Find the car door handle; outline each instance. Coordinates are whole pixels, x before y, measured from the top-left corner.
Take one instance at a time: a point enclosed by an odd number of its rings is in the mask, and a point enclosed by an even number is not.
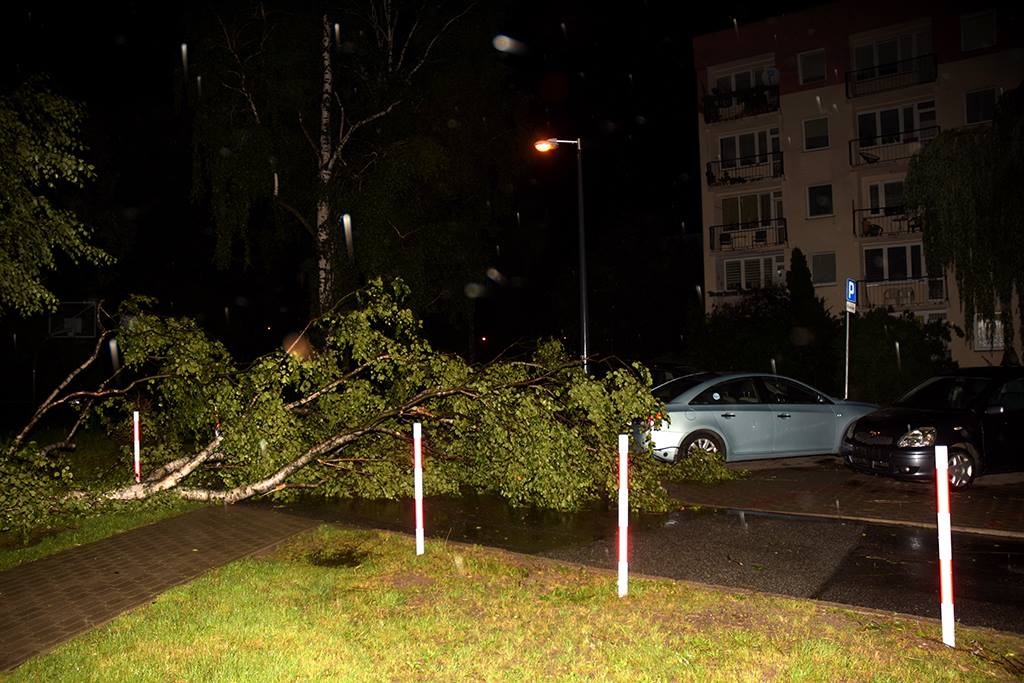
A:
[[[728,419],[730,419],[736,417],[736,414],[731,412],[721,413],[721,417]]]
[[[787,413],[779,413],[778,416],[781,419],[787,419],[791,418],[791,414]]]

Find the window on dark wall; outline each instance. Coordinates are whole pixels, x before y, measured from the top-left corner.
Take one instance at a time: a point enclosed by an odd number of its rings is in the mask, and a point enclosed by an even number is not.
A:
[[[824,49],[819,49],[800,54],[798,57],[798,64],[799,80],[800,84],[806,84],[821,83],[826,80],[826,58]]]
[[[812,119],[804,122],[804,150],[810,150],[829,148],[829,127],[827,118],[820,118],[818,119]]]
[[[965,97],[966,101],[966,123],[971,124],[991,121],[994,117],[994,113],[996,101],[996,90],[990,89],[981,90],[967,93]]]
[[[834,214],[832,188],[832,184],[817,185],[809,186],[807,191],[808,197],[808,217],[830,216]]]
[[[962,51],[966,52],[993,47],[996,43],[996,22],[994,9],[961,16],[961,41]]]
[[[811,258],[811,266],[812,282],[815,284],[834,284],[836,281],[836,256],[834,252],[827,252],[829,253],[813,254]]]

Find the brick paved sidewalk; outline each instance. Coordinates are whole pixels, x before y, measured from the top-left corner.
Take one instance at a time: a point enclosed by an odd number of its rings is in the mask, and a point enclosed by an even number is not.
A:
[[[88,544],[0,572],[0,671],[12,669],[22,662],[150,600],[171,587],[190,580],[214,568],[276,544],[319,522],[315,520],[251,506],[238,505],[203,509]]]
[[[905,481],[856,472],[844,467],[838,458],[826,456],[736,464],[737,469],[750,469],[745,478],[718,484],[668,484],[669,492],[684,505],[739,509],[857,520],[872,522],[934,527],[936,522],[935,494],[932,483]],[[965,491],[951,494],[951,510],[953,529],[957,531],[1024,538],[1024,475],[993,475],[978,478],[973,486]]]

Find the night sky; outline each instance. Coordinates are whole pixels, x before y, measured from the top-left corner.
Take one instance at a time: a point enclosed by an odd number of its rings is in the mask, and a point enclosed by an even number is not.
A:
[[[678,352],[685,329],[683,302],[700,282],[700,225],[696,95],[691,52],[692,36],[786,11],[798,4],[717,3],[694,9],[673,1],[624,3],[509,2],[481,3],[478,16],[467,19],[484,46],[500,33],[520,41],[525,49],[518,53],[482,52],[507,66],[509,106],[517,111],[517,130],[497,133],[520,136],[525,149],[533,139],[550,136],[583,138],[592,352],[647,360]],[[97,181],[69,201],[96,230],[96,241],[119,258],[112,270],[66,266],[49,282],[62,299],[116,301],[131,292],[156,296],[165,310],[213,322],[225,306],[245,302],[248,319],[239,318],[252,352],[275,345],[289,326],[298,324],[309,314],[308,294],[289,276],[273,277],[240,266],[214,269],[209,221],[190,201],[192,174],[190,118],[182,92],[181,42],[203,9],[176,3],[120,2],[67,4],[8,3],[4,11],[2,88],[34,73],[48,73],[55,90],[87,105],[86,156],[97,167]],[[517,170],[513,214],[504,218],[507,228],[498,239],[509,278],[523,276],[523,288],[496,293],[477,307],[472,334],[476,340],[488,335],[488,348],[458,343],[464,337],[437,329],[437,345],[479,358],[516,340],[563,335],[572,346],[578,338],[575,151],[569,147],[544,158],[526,149]],[[532,222],[552,231],[541,257],[515,244]],[[4,322],[22,333],[21,352],[41,321]]]

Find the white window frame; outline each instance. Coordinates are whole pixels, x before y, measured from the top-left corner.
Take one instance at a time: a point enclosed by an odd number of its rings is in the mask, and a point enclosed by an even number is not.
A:
[[[828,116],[805,119],[802,123],[803,151],[808,152],[812,152],[830,149],[831,147],[831,130],[830,121]],[[824,120],[826,123],[826,136],[828,140],[827,144],[821,147],[809,148],[807,145],[807,139],[808,139],[806,127],[808,122]]]
[[[978,50],[988,49],[996,46],[998,41],[998,31],[996,10],[993,8],[977,12],[964,14],[960,16],[960,26],[961,52],[972,52]],[[984,45],[977,47],[972,47],[968,48],[965,44],[964,24],[965,20],[975,19],[986,15],[991,15],[992,19],[992,26],[991,41],[988,45]]]
[[[736,160],[743,158],[748,158],[752,155],[741,155],[739,137],[747,135],[754,135],[755,153],[751,156],[758,157],[756,164],[745,164],[749,166],[763,163],[767,163],[771,161],[770,155],[781,151],[781,144],[779,128],[774,126],[768,128],[761,128],[722,135],[718,138],[718,159],[721,163],[721,168],[732,168],[742,166],[738,162],[733,166],[726,166],[722,153],[722,141],[731,138],[735,140]],[[764,133],[767,149],[760,149],[759,133]]]
[[[812,282],[815,286],[822,286],[835,285],[838,281],[838,265],[837,256],[835,251],[828,251],[826,252],[820,252],[812,253],[809,264],[810,266]],[[822,256],[831,256],[833,263],[833,276],[832,280],[826,281],[820,281],[815,280],[815,271],[813,265],[815,257],[820,257]]]
[[[723,259],[720,263],[721,267],[720,273],[722,290],[727,291],[742,292],[774,285],[781,285],[785,278],[784,255],[780,252],[772,254],[761,254],[753,256]],[[730,290],[727,273],[729,263],[738,263],[740,271],[740,288]],[[747,263],[758,262],[758,282],[753,284],[747,281]],[[765,263],[770,261],[774,273],[764,273]]]
[[[862,40],[851,47],[851,63],[855,71],[860,72],[871,68],[875,72],[872,78],[880,76],[877,71],[880,66],[902,62],[935,53],[934,38],[931,34],[933,27],[924,25],[902,30],[896,33],[873,37],[869,40]],[[897,52],[896,62],[879,62],[879,44],[896,40]],[[860,65],[857,60],[857,51],[868,46],[872,47],[873,57],[873,65],[869,67]],[[928,52],[923,50],[921,38],[922,34],[928,34]],[[910,54],[904,54],[902,48],[907,44],[900,39],[909,38],[910,48]]]
[[[767,189],[759,192],[750,192],[722,197],[721,202],[721,225],[742,225],[748,223],[762,223],[783,217],[782,191]],[[755,196],[757,205],[758,218],[746,220],[742,215],[742,199]],[[739,219],[736,223],[729,223],[726,218],[725,202],[737,201],[737,209],[736,214]],[[762,199],[766,194],[769,198],[769,216],[762,215]]]
[[[893,208],[904,205],[903,203],[899,204],[890,204],[890,200],[886,195],[886,186],[898,183],[904,186],[905,176],[876,179],[865,186],[866,196],[865,206],[873,216],[882,215],[884,208]],[[876,193],[878,200],[878,207],[872,205],[872,188],[877,188]]]
[[[868,283],[881,282],[899,282],[899,280],[890,280],[889,249],[903,247],[906,252],[908,271],[908,279],[918,279],[913,277],[912,248],[916,246],[920,248],[920,278],[928,279],[927,262],[924,254],[923,243],[919,241],[876,245],[864,247],[861,252],[861,263],[863,270],[864,281]],[[867,267],[866,252],[880,250],[883,258],[883,278],[879,280],[867,280]]]
[[[836,203],[833,183],[829,182],[827,183],[808,184],[805,189],[805,199],[806,215],[808,219],[815,219],[833,217],[835,216]],[[830,194],[832,201],[832,212],[825,214],[812,214],[811,209],[811,197],[810,192],[812,188],[819,188],[822,187],[828,187],[830,190]]]
[[[828,79],[827,73],[828,65],[826,52],[824,48],[815,49],[802,52],[797,55],[798,75],[798,81],[800,85],[808,85],[822,83],[827,83]],[[806,80],[804,76],[803,59],[806,56],[818,54],[821,53],[823,59],[822,78],[814,80]]]
[[[991,338],[988,337],[987,331],[988,320],[975,316],[972,346],[973,350],[977,352],[986,352],[1003,351],[1005,347],[1003,323],[1001,318],[1001,314],[997,310],[994,317],[994,325]],[[983,344],[979,343],[984,339],[989,344]]]
[[[933,128],[937,127],[937,113],[934,99],[894,106],[890,106],[856,113],[854,122],[856,138],[861,141],[860,121],[863,116],[874,115],[876,144],[866,146],[861,143],[860,148],[865,149],[909,142],[903,138],[911,131],[920,130],[926,127]],[[899,130],[894,141],[882,142],[884,136],[881,129],[881,113],[896,111],[899,125]],[[906,125],[906,111],[911,109],[913,121],[913,127],[908,129]],[[921,118],[923,113],[930,114],[932,119],[927,126],[922,125]],[[917,135],[917,140],[924,141],[921,135]],[[933,136],[938,134],[936,129]]]
[[[995,106],[999,98],[999,88],[993,87],[980,88],[969,91],[964,94],[964,117],[965,125],[971,126],[976,125],[989,123],[994,119]],[[993,95],[993,118],[974,121],[968,120],[968,110],[967,100],[969,96],[981,93],[989,92],[990,90]]]

